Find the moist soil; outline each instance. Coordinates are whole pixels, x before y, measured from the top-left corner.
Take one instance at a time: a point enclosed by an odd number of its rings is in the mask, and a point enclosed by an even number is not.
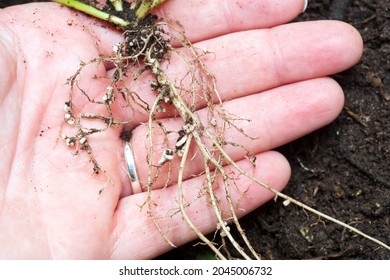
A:
[[[292,166],[292,178],[283,192],[316,209],[341,220],[390,245],[390,70],[390,2],[386,0],[310,0],[308,9],[297,21],[324,19],[337,19],[351,24],[359,30],[365,42],[364,54],[359,64],[344,72],[333,76],[344,89],[346,101],[344,110],[333,123],[309,135],[277,149],[286,156]],[[242,225],[256,250],[260,253],[263,259],[390,259],[390,252],[374,243],[347,230],[338,225],[323,220],[294,205],[285,206],[279,200],[270,202],[241,219]],[[160,256],[159,259],[195,259],[208,258],[212,255],[206,246],[196,245],[200,241],[195,241]],[[1,0],[0,7],[23,2],[33,2],[20,0]],[[237,257],[234,252],[232,248],[232,257]]]

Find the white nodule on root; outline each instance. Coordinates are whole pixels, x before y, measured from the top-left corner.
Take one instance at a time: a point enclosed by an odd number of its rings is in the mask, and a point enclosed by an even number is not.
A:
[[[112,48],[113,50],[113,52],[117,53],[119,51],[120,43],[115,44]]]
[[[177,141],[176,146],[178,148],[182,147],[186,142],[187,140],[187,136],[185,135],[183,136]]]
[[[284,206],[288,206],[291,202],[291,200],[284,200],[283,203]]]
[[[71,118],[67,120],[67,123],[70,125],[74,125],[75,123],[75,119],[73,118]]]
[[[174,158],[174,154],[172,150],[170,149],[166,149],[168,150],[165,150],[158,163],[159,165],[163,165],[165,162],[170,161]]]
[[[225,229],[224,229],[222,225],[219,223],[217,223],[217,230],[221,231],[220,232],[220,236],[222,237],[226,237],[227,235],[228,234],[225,231],[226,228],[226,230],[228,232],[230,232],[230,227],[229,227],[227,222],[225,220],[223,223],[225,227],[225,228]]]

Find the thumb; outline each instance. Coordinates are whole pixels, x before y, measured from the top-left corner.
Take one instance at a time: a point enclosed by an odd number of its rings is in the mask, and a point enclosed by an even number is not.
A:
[[[151,196],[152,212],[148,207],[148,193],[141,193],[122,198],[117,207],[116,214],[116,243],[111,258],[120,259],[151,259],[174,248],[164,239],[163,235],[177,247],[198,237],[185,221],[179,209],[179,192],[177,184],[166,188],[152,191]],[[216,229],[218,221],[210,201],[210,196],[205,193],[205,175],[186,180],[182,186],[186,214],[196,227],[204,234],[210,233]],[[234,181],[229,182],[232,204],[236,211],[237,216],[240,217],[259,207],[275,195],[271,192],[256,184],[246,177],[234,175]],[[258,163],[253,171],[253,175],[269,185],[280,190],[287,184],[290,176],[290,168],[286,159],[280,153],[269,151],[256,155]],[[225,197],[226,195],[222,181],[214,188],[225,220],[231,216]],[[237,162],[243,169],[250,170],[251,164],[245,159]],[[225,169],[227,174],[231,174],[233,169],[229,165]],[[152,217],[156,221],[160,229],[154,224]]]

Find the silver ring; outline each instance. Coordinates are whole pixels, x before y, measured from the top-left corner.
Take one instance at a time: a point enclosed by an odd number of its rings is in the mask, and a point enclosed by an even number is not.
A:
[[[130,142],[125,140],[124,151],[124,155],[128,172],[129,174],[132,185],[132,189],[133,193],[138,193],[142,192],[141,186],[138,177],[135,164],[133,153],[131,147]]]
[[[304,6],[302,12],[302,13],[306,11],[305,10],[307,9],[308,4],[308,0],[304,0]]]

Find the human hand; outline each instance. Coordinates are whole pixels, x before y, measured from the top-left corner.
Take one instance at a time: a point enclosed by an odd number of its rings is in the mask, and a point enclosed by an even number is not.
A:
[[[100,162],[114,184],[99,195],[99,191],[107,182],[107,177],[92,175],[88,156],[81,152],[76,158],[64,144],[55,145],[64,115],[62,108],[68,96],[68,87],[63,84],[75,71],[80,60],[87,61],[101,54],[109,54],[114,44],[121,40],[121,35],[105,25],[53,2],[10,7],[0,11],[0,107],[2,126],[0,133],[0,146],[2,157],[0,165],[0,258],[135,259],[152,258],[171,249],[148,216],[147,207],[140,207],[146,200],[147,193],[131,194],[130,183],[124,170],[123,147],[120,128],[110,129],[91,140],[96,159]],[[289,164],[281,154],[270,150],[302,136],[327,124],[336,118],[343,106],[343,92],[336,82],[325,76],[345,70],[357,62],[362,52],[362,40],[355,29],[341,22],[323,21],[286,24],[302,11],[303,1],[230,1],[212,1],[206,6],[196,1],[169,0],[158,12],[162,16],[179,20],[184,27],[189,38],[199,46],[215,53],[215,59],[207,64],[215,75],[220,93],[229,112],[254,121],[246,123],[244,128],[251,136],[260,137],[254,142],[243,137],[235,140],[247,147],[257,156],[256,177],[278,189],[283,189],[290,176]],[[134,128],[132,142],[140,181],[145,182],[147,178],[146,150],[143,143],[148,132],[146,127],[138,124],[147,121],[147,116],[140,114],[128,126]],[[245,195],[232,188],[233,201],[240,201],[240,216],[258,207],[273,197],[270,192],[256,186],[251,188]],[[205,198],[196,201],[187,208],[187,213],[204,233],[215,230],[216,219]],[[161,218],[160,223],[170,230],[166,234],[174,244],[181,245],[196,237],[179,215]],[[176,207],[177,191],[174,184],[162,190],[162,181],[154,186],[158,213],[168,213]],[[104,92],[106,85],[93,79],[94,75],[105,76],[110,74],[111,66],[102,64],[95,68],[87,68],[82,86],[92,92]],[[203,177],[187,178],[183,185],[188,197],[196,196]],[[232,149],[231,157],[245,167],[244,155]],[[246,190],[251,183],[242,177],[237,185]],[[188,165],[189,172],[197,174],[196,160]],[[175,119],[163,119],[166,124],[175,123]],[[166,147],[155,147],[162,151]]]

